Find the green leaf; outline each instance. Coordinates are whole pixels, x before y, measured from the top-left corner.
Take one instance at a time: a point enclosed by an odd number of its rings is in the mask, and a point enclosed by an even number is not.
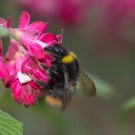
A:
[[[22,123],[18,121],[12,117],[8,114],[0,110],[0,135],[23,135],[23,127]]]
[[[124,102],[122,106],[122,109],[127,110],[129,110],[135,108],[135,96],[131,98]]]
[[[94,81],[96,88],[97,92],[97,96],[101,98],[106,99],[110,98],[114,93],[114,87],[110,84],[102,79],[94,75],[92,75],[88,74],[90,78]]]
[[[7,29],[1,26],[0,27],[0,37],[4,37],[8,35],[9,33]]]

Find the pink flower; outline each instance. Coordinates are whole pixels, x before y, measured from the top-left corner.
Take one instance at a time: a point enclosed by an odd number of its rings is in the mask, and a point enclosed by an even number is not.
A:
[[[94,0],[22,0],[18,0],[17,2],[26,9],[30,11],[35,15],[36,13],[36,15],[44,18],[48,18],[48,20],[52,21],[56,20],[55,21],[59,22],[63,25],[70,26],[75,26],[79,24],[85,20],[87,11],[90,7],[92,4]]]
[[[82,21],[83,23],[85,19],[86,21],[87,15],[88,8],[89,10],[93,2],[93,0],[64,0],[64,1],[62,0],[60,1],[61,5],[58,16],[58,18],[62,24],[66,25],[67,26],[75,26],[82,23]]]
[[[38,63],[37,63],[35,58],[31,59],[33,58],[28,54],[28,51],[23,48],[20,49],[17,43],[16,42],[11,40],[10,43],[9,49],[5,57],[5,62],[4,60],[5,66],[5,72],[2,72],[7,76],[2,78],[6,86],[11,88],[12,96],[18,103],[24,103],[24,104],[26,107],[33,104],[37,102],[38,96],[39,98],[42,94],[42,93],[39,86],[33,81],[36,79],[44,81],[42,82],[47,82],[47,76],[46,71],[45,71],[40,68]],[[32,63],[30,66],[30,62]],[[3,69],[2,67],[0,70]],[[38,69],[35,69],[36,68]]]
[[[38,101],[38,97],[41,97],[43,94],[42,90],[41,90],[39,85],[34,82],[37,80],[41,81],[47,84],[48,78],[47,72],[43,69],[41,65],[45,65],[49,67],[51,66],[51,63],[52,57],[44,51],[44,47],[50,46],[51,45],[58,44],[61,38],[61,36],[60,35],[56,36],[54,34],[50,33],[43,33],[46,29],[48,25],[49,24],[47,24],[43,22],[34,22],[29,25],[30,17],[28,13],[24,11],[21,15],[19,21],[19,28],[12,28],[10,27],[11,23],[10,21],[4,21],[6,20],[0,18],[0,25],[1,25],[9,30],[8,31],[16,37],[17,38],[10,38],[10,44],[7,52],[5,56],[2,53],[2,43],[0,39],[0,77],[3,81],[5,85],[5,86],[10,87],[12,94],[13,99],[19,103],[20,104],[22,103],[27,107],[34,104]]]
[[[107,36],[114,37],[121,40],[130,40],[132,37],[129,36],[133,33],[131,33],[134,28],[135,18],[134,20],[135,12],[135,1],[133,0],[101,0],[99,4],[97,1],[97,4],[102,12],[103,13],[102,15],[100,27],[99,29],[101,29],[102,33],[103,35],[103,33]]]

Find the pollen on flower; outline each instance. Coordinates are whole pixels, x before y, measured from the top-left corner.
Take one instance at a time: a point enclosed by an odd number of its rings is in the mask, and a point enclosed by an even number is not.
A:
[[[21,73],[20,70],[17,75],[18,78],[20,83],[23,84],[21,83],[26,83],[31,81],[33,79],[29,78],[31,77],[29,76],[25,73]]]

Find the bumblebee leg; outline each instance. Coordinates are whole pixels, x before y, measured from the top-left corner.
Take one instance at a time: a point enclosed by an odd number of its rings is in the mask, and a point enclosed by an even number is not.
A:
[[[46,70],[49,69],[46,65],[42,64],[41,63],[41,67]]]
[[[41,88],[48,89],[47,84],[44,83],[44,82],[37,80],[34,82],[39,85]]]
[[[52,69],[49,69],[51,75],[54,76],[61,77],[61,75],[56,71]]]
[[[46,66],[47,65],[42,64],[41,66],[46,70],[49,70],[49,74],[51,74],[53,76],[61,77],[61,75],[55,70]]]

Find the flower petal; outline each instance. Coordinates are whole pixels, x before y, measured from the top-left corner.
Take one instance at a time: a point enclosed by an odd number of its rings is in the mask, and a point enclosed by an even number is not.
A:
[[[10,28],[11,24],[11,17],[8,17],[7,22],[7,27]]]
[[[29,48],[30,55],[33,56],[37,59],[44,59],[45,57],[45,53],[42,47],[37,44],[33,45],[30,45]]]
[[[9,74],[8,75],[8,71],[5,64],[4,63],[2,59],[0,59],[0,78],[4,80],[5,79],[7,78]]]
[[[45,59],[43,59],[42,63],[43,61],[44,65],[46,65],[47,67],[51,67],[53,65],[51,63],[53,58],[52,57],[51,55],[47,54],[46,53]]]
[[[14,40],[10,40],[10,44],[7,52],[5,56],[7,60],[8,59],[9,60],[10,58],[10,60],[14,59],[14,57],[16,53],[18,50],[18,46],[16,41]]]
[[[63,37],[62,36],[64,35],[56,35],[56,39],[60,41]]]
[[[20,70],[17,74],[17,76],[19,80],[20,83],[23,84],[24,84],[31,81],[31,79],[29,75],[25,73],[21,73]]]
[[[0,25],[6,28],[7,28],[7,21],[4,19],[0,17]]]
[[[23,100],[25,107],[27,107],[36,103],[37,99],[36,93],[35,89],[32,88],[29,84],[29,83],[25,85],[24,84],[23,91]]]
[[[27,58],[29,59],[26,59],[23,63],[21,67],[21,72],[23,73],[27,73],[31,76],[33,80],[40,80],[44,82],[48,81],[47,80],[47,76],[46,71],[41,69],[39,66],[39,65],[36,61],[36,60],[32,58]]]
[[[24,11],[23,11],[20,17],[19,22],[19,28],[21,28],[23,29],[27,28],[28,25],[30,21],[30,16],[28,12]]]
[[[10,83],[15,79],[16,75],[17,74],[12,74],[14,75],[10,75],[5,79],[4,80],[4,84],[6,87],[10,87]]]
[[[17,80],[19,79],[14,79],[16,80],[12,81],[10,86],[11,86],[12,95],[13,99],[19,103],[19,104],[24,103],[25,106],[27,107],[31,105],[32,105],[37,102],[37,98],[36,91],[35,89],[31,87],[32,86],[28,84],[30,83],[24,84],[26,85],[21,85],[19,81]]]
[[[34,22],[30,24],[27,28],[28,31],[34,31],[39,34],[47,29],[48,25],[49,24],[39,21],[35,22]]]
[[[23,101],[23,93],[22,86],[16,78],[15,80],[13,80],[10,86],[11,87],[12,95],[13,99],[19,103],[20,105]]]
[[[2,40],[0,38],[0,56],[2,56],[3,45],[2,44]]]
[[[46,34],[42,34],[39,39],[41,41],[44,43],[46,43],[48,46],[53,45],[58,43],[57,40],[57,39],[54,34],[50,33],[44,33]]]
[[[21,44],[26,48],[30,55],[31,56],[35,57],[37,59],[44,59],[45,55],[45,53],[43,47],[42,47],[38,44],[35,42],[35,37],[34,37],[31,35],[29,35],[25,33],[25,35],[24,33],[20,40]]]

